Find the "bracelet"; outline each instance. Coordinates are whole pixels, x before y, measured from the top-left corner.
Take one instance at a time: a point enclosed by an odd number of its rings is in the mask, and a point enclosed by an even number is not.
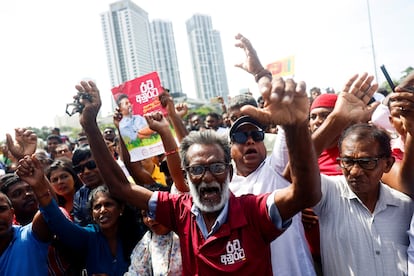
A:
[[[38,200],[42,199],[42,198],[50,196],[51,194],[50,190],[48,188],[47,192],[42,195],[37,197]]]
[[[178,153],[178,148],[176,148],[170,151],[165,152],[164,155],[167,156],[177,153]]]
[[[263,77],[268,77],[271,81],[272,79],[272,73],[269,71],[265,69],[262,69],[260,72],[254,75],[255,79],[256,83],[257,82]]]

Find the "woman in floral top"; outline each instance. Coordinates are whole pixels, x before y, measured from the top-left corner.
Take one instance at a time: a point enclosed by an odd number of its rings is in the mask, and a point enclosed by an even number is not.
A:
[[[182,265],[179,238],[175,233],[169,230],[169,229],[148,217],[146,211],[142,211],[143,219],[144,222],[150,229],[137,244],[132,253],[131,258],[131,264],[129,267],[128,272],[123,276],[142,275],[149,276],[182,275]]]

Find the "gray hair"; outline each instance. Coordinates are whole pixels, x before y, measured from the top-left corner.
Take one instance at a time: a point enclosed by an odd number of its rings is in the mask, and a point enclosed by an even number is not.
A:
[[[252,95],[248,94],[239,94],[241,95],[237,95],[231,98],[229,102],[228,107],[229,110],[234,109],[239,109],[244,106],[246,105],[250,105],[256,107],[258,107],[257,101],[256,100]]]
[[[229,142],[226,136],[217,134],[215,130],[207,130],[203,131],[198,131],[190,132],[182,141],[180,147],[180,155],[183,169],[188,166],[189,162],[187,154],[189,147],[194,144],[207,145],[218,145],[224,151],[225,163],[230,163],[231,159],[231,151]]]

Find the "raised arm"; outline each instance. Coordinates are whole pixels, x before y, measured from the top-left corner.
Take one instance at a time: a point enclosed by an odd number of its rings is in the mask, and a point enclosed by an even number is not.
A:
[[[339,95],[333,110],[322,124],[312,135],[312,140],[315,147],[316,154],[319,156],[323,150],[336,145],[337,141],[343,130],[352,124],[360,122],[367,122],[370,120],[372,113],[378,105],[380,103],[374,103],[368,106],[367,104],[379,86],[372,83],[374,77],[370,76],[366,73],[359,75],[357,74],[350,78]]]
[[[291,217],[303,209],[314,205],[320,200],[321,194],[319,169],[315,152],[311,141],[311,137],[308,128],[308,123],[309,101],[306,92],[306,86],[304,82],[297,83],[290,79],[285,81],[281,78],[274,78],[272,84],[271,89],[265,90],[262,94],[265,101],[265,107],[261,109],[250,106],[244,106],[241,110],[243,114],[249,115],[264,124],[272,124],[281,125],[285,131],[287,145],[290,165],[290,172],[292,184],[275,194],[275,202],[278,207],[282,218],[286,219]]]
[[[160,101],[163,106],[167,109],[168,116],[177,136],[178,141],[181,142],[181,141],[184,137],[188,135],[188,131],[183,123],[182,118],[177,112],[173,99],[167,90],[163,90],[165,91],[160,96]],[[187,108],[186,105],[179,105],[181,106],[177,106],[178,109],[179,107],[180,112],[184,111],[187,112]]]
[[[41,164],[35,157],[31,158],[31,157],[27,155],[22,159],[20,159],[18,167],[16,171],[17,175],[25,182],[29,184],[32,188],[34,192],[38,202],[40,206],[47,206],[53,200],[52,188],[45,175]],[[42,214],[38,212],[33,219],[32,223],[32,227],[34,232],[39,239],[43,241],[52,241],[52,234]]]
[[[76,89],[80,92],[85,92],[90,96],[80,98],[80,102],[84,105],[84,108],[80,115],[80,123],[89,139],[90,147],[96,163],[106,184],[110,190],[111,194],[141,209],[148,209],[148,201],[152,194],[152,192],[138,185],[130,185],[128,180],[120,167],[116,162],[107,147],[96,120],[97,115],[101,106],[101,100],[98,88],[93,81],[86,82],[82,81],[80,84],[76,85]]]
[[[265,77],[271,80],[272,76],[270,72],[264,68],[259,59],[257,53],[248,39],[239,33],[235,37],[237,41],[235,46],[240,48],[244,50],[246,57],[245,61],[241,63],[234,65],[240,68],[251,74],[255,77],[256,82],[259,82],[261,78]]]
[[[181,165],[181,161],[178,150],[177,144],[170,130],[169,124],[165,117],[161,113],[157,112],[159,113],[147,114],[146,113],[145,117],[147,121],[150,128],[160,134],[163,144],[167,161],[167,165],[169,169],[171,176],[176,187],[180,192],[188,192],[189,188],[186,183],[182,170]]]
[[[148,171],[144,169],[140,161],[131,162],[130,158],[130,154],[127,148],[123,139],[122,135],[120,134],[119,137],[120,144],[120,148],[121,152],[120,153],[121,159],[124,163],[127,169],[131,176],[134,180],[136,184],[141,186],[155,184],[155,182],[151,175]],[[118,107],[115,111],[113,118],[114,123],[119,133],[120,133],[119,124],[120,120],[122,120],[122,115]]]
[[[414,93],[409,90],[414,90],[414,73],[410,73],[395,89],[395,93],[390,96],[390,111],[393,116],[400,116],[402,127],[406,131],[406,135],[404,145],[404,154],[402,162],[395,163],[392,168],[395,172],[396,177],[395,181],[389,181],[387,184],[396,189],[408,195],[412,198],[414,198]]]
[[[6,139],[8,148],[12,155],[18,160],[23,158],[24,156],[29,155],[29,156],[36,152],[37,144],[37,135],[31,130],[24,128],[15,128],[15,142],[10,134],[6,134]]]
[[[60,240],[61,240],[70,247],[79,249],[85,247],[87,244],[87,232],[81,227],[76,225],[65,217],[65,216],[58,207],[56,200],[54,200],[51,191],[53,190],[48,180],[44,174],[43,165],[39,162],[33,154],[32,157],[26,156],[22,159],[20,159],[17,173],[21,179],[30,185],[34,192],[41,209],[41,214],[37,213],[33,221],[33,231],[39,236],[52,238],[51,233],[58,235]]]

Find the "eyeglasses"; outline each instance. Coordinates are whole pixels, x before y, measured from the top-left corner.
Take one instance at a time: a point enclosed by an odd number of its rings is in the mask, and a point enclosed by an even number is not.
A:
[[[229,164],[218,162],[206,165],[195,165],[186,167],[186,169],[192,177],[197,178],[202,178],[207,170],[208,170],[215,176],[219,176],[225,173],[226,170]]]
[[[95,169],[97,166],[94,160],[91,160],[83,164],[79,164],[79,165],[73,167],[74,170],[77,174],[85,172],[84,171],[85,167],[89,170]]]
[[[338,160],[339,162],[340,167],[349,170],[357,163],[360,168],[367,170],[371,170],[375,169],[378,163],[378,159],[379,160],[385,157],[381,156],[379,157],[375,157],[369,158],[371,157],[363,158],[356,158],[356,159],[344,157],[345,158],[337,158],[337,162]]]
[[[255,131],[241,132],[236,132],[231,135],[231,141],[239,144],[243,144],[247,142],[249,136],[250,137],[256,142],[259,142],[264,140],[264,136],[265,134],[263,130],[253,130]]]

